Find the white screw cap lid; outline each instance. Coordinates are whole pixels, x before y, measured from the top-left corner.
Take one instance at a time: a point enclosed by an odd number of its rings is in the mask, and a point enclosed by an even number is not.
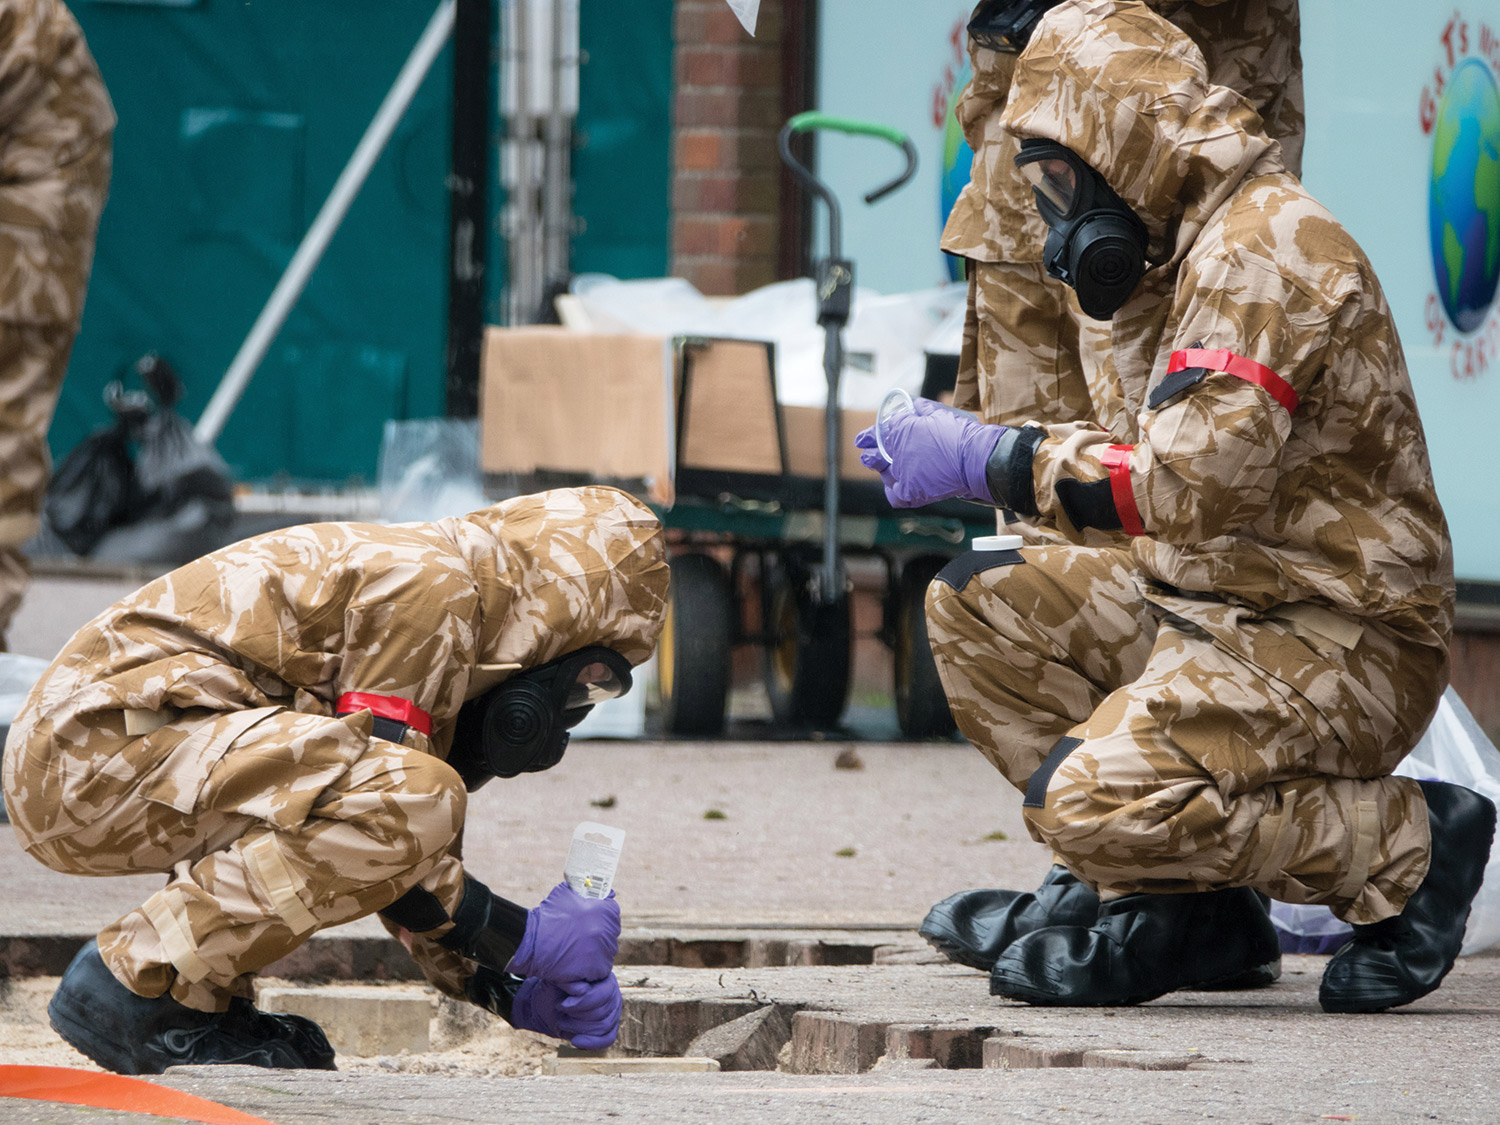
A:
[[[1024,546],[1023,536],[1018,535],[976,536],[972,543],[972,549],[976,551],[999,551],[1018,550]]]

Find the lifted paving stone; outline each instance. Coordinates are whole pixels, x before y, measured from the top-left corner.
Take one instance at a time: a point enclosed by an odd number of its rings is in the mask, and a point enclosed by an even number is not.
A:
[[[375,986],[343,985],[314,988],[261,985],[256,992],[256,1005],[265,1011],[305,1016],[321,1026],[338,1055],[363,1057],[426,1053],[431,1047],[430,1025],[437,1007],[433,997],[419,987],[401,991]]]

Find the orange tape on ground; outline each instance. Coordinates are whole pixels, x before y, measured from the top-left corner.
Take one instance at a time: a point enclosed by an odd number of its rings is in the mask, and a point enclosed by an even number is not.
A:
[[[93,1071],[59,1067],[0,1065],[0,1096],[89,1106],[101,1109],[127,1111],[214,1125],[273,1125],[264,1120],[214,1102],[139,1079]]]

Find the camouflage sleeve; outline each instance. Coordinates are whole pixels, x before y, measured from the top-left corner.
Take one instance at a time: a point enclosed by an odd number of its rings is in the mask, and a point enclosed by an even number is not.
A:
[[[1208,359],[1207,366],[1182,370],[1181,377],[1197,379],[1191,387],[1141,414],[1141,439],[1132,444],[1118,442],[1112,434],[1090,427],[1053,427],[1037,450],[1040,476],[1051,486],[1038,488],[1038,505],[1044,518],[1065,518],[1074,529],[1097,528],[1191,543],[1224,534],[1250,522],[1264,512],[1275,487],[1280,450],[1290,431],[1289,414],[1266,393]],[[1174,353],[1191,357],[1205,349]],[[1228,356],[1234,353],[1219,351],[1206,354]]]
[[[464,986],[475,971],[476,965],[459,954],[445,948],[433,937],[411,933],[383,915],[379,919],[388,932],[406,945],[426,980],[442,993],[458,1000],[468,1000]]]
[[[1043,517],[1082,527],[1116,528],[1186,546],[1246,527],[1266,512],[1276,490],[1282,449],[1290,436],[1297,406],[1321,375],[1323,358],[1341,320],[1364,304],[1355,298],[1358,276],[1347,277],[1344,284],[1322,288],[1274,267],[1239,275],[1215,259],[1204,272],[1191,271],[1174,341],[1165,345],[1137,422],[1138,439],[1130,444],[1097,427],[1051,427],[1038,447],[1033,468],[1037,505]],[[1252,279],[1258,300],[1242,298]]]

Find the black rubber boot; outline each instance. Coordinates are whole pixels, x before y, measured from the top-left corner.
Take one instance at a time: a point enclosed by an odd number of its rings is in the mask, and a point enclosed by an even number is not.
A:
[[[1178,989],[1217,987],[1280,960],[1279,941],[1265,909],[1250,888],[1232,888],[1218,891],[1170,895],[1133,894],[1103,904],[1093,927],[1055,927],[1037,931],[1013,943],[998,959],[991,973],[991,993],[1041,1006],[1119,1006],[1139,1004]]]
[[[1482,881],[1496,826],[1496,808],[1490,800],[1465,787],[1437,781],[1421,781],[1431,828],[1430,870],[1400,915],[1369,925],[1355,925],[1353,940],[1331,958],[1321,981],[1319,1000],[1325,1012],[1376,1012],[1411,1002],[1435,990],[1452,967],[1461,947],[1470,908]]]
[[[957,893],[933,906],[919,927],[919,932],[931,945],[954,962],[985,971],[990,970],[1001,952],[1019,937],[1048,926],[1089,926],[1096,920],[1099,908],[1098,894],[1061,865],[1053,865],[1035,893],[1006,890],[976,890]]]
[[[322,1033],[312,1021],[260,1012],[241,998],[222,1014],[203,1013],[180,1004],[167,994],[154,998],[139,997],[116,979],[103,962],[92,940],[73,959],[48,1007],[51,1025],[64,1040],[102,1067],[123,1074],[156,1074],[176,1065],[233,1064],[283,1069],[333,1068],[333,1053]]]

